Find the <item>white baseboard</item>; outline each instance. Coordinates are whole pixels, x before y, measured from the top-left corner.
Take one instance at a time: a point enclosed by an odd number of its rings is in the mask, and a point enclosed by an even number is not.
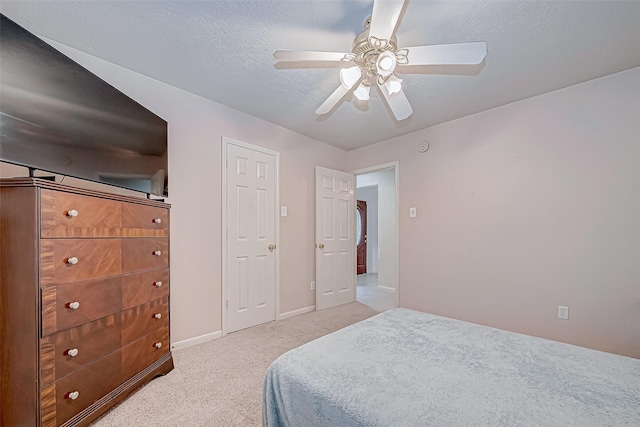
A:
[[[376,286],[381,289],[382,289],[395,292],[397,290],[393,287],[391,287],[380,285]]]
[[[279,314],[278,320],[283,320],[292,317],[310,312],[315,311],[315,305],[311,305],[313,306],[310,306],[295,310]]]
[[[211,333],[180,341],[171,344],[171,350],[177,350],[189,347],[209,341],[215,339],[222,337],[222,331],[218,331]]]

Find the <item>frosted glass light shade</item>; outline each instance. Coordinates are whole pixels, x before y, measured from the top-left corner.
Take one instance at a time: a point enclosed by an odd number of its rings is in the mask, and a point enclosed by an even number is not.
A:
[[[394,53],[390,51],[386,51],[381,53],[378,57],[376,64],[376,70],[378,74],[384,77],[391,75],[394,71],[397,63],[397,59]]]
[[[401,87],[402,79],[397,78],[394,74],[385,82],[385,86],[389,95],[391,95],[400,91]]]
[[[358,81],[361,76],[361,69],[357,66],[348,68],[344,68],[340,70],[340,80],[343,86],[347,89],[351,89],[356,82]]]
[[[370,86],[365,86],[362,82],[354,92],[355,97],[361,101],[365,101],[370,99]]]

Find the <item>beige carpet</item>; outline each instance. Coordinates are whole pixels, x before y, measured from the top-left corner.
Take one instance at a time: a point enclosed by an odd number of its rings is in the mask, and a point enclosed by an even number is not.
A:
[[[121,426],[225,426],[262,426],[262,386],[265,373],[270,363],[283,353],[302,344],[376,314],[371,307],[355,302],[334,308],[305,314],[284,320],[265,324],[233,333],[222,338],[173,352],[175,369],[168,375],[154,379],[92,425],[98,427]]]

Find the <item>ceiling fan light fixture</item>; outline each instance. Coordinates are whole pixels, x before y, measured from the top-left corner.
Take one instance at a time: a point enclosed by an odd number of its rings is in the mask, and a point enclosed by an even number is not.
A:
[[[355,97],[359,100],[364,101],[366,101],[370,99],[370,86],[365,84],[363,81],[354,92]]]
[[[362,74],[361,70],[358,66],[354,66],[349,68],[344,68],[340,70],[340,80],[343,86],[347,89],[351,89],[354,85],[360,78]]]
[[[402,89],[401,85],[402,81],[403,80],[398,78],[394,75],[391,75],[389,79],[385,82],[385,86],[389,95],[391,95],[398,92]]]
[[[391,75],[394,71],[397,63],[396,57],[394,53],[390,51],[385,51],[380,53],[376,62],[376,70],[378,74],[384,77]]]
[[[334,110],[335,106],[351,93],[359,100],[368,100],[370,96],[370,85],[375,84],[378,88],[391,112],[398,122],[411,116],[413,110],[404,92],[401,79],[395,76],[396,68],[406,66],[478,65],[484,60],[487,54],[487,43],[483,41],[417,46],[398,48],[396,28],[408,0],[373,0],[373,11],[371,16],[365,20],[364,30],[355,37],[352,43],[351,53],[334,52],[277,50],[274,54],[275,60],[293,62],[333,62],[342,67],[350,67],[340,69],[340,84],[316,111],[316,114],[327,114]],[[411,72],[408,68],[404,72]]]

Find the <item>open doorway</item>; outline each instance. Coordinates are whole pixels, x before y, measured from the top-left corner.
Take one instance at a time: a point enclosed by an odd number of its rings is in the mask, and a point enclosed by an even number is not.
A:
[[[356,299],[360,302],[370,306],[378,311],[384,311],[397,306],[398,280],[398,212],[397,185],[397,162],[352,172],[356,175],[356,235],[358,251],[357,256]],[[361,235],[357,234],[358,229],[362,230]]]

